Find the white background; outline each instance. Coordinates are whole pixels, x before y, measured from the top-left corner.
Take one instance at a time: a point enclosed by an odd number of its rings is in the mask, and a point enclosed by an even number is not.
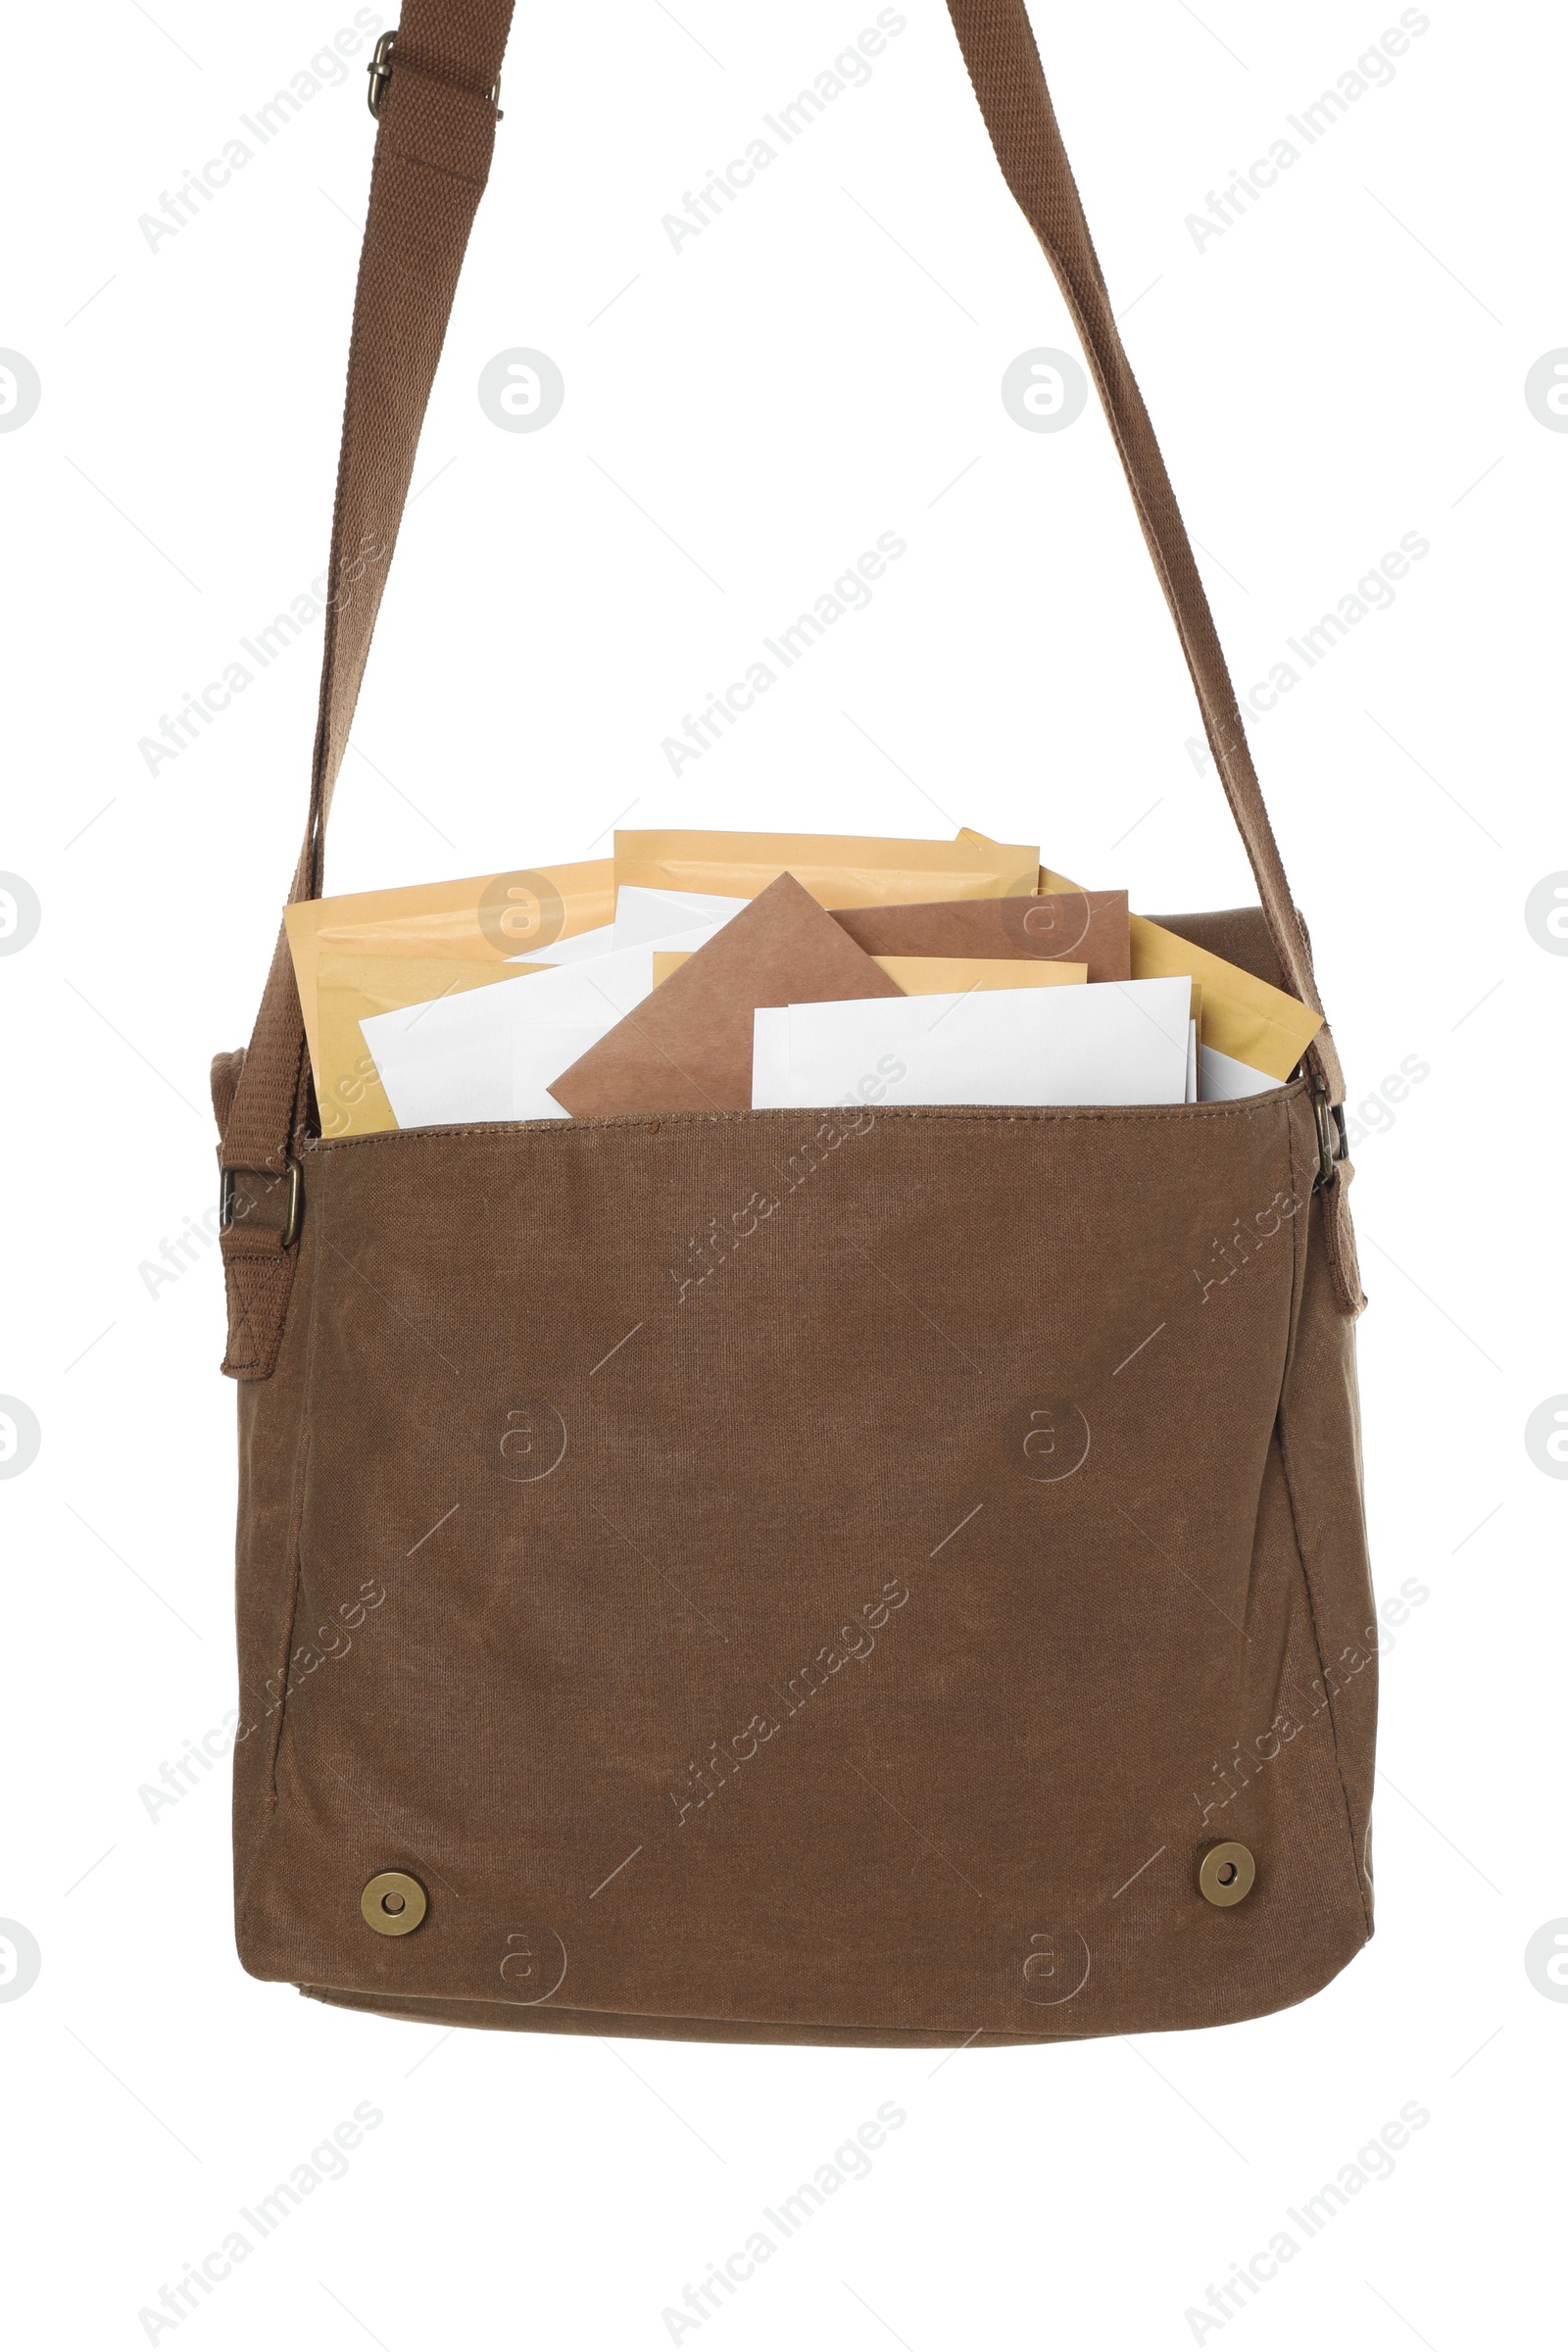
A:
[[[1429,31],[1243,220],[1199,250],[1184,220],[1398,18],[1369,1],[1036,6],[1037,31],[1105,267],[1244,690],[1407,531],[1431,541],[1402,586],[1251,732],[1356,1104],[1410,1058],[1429,1070],[1358,1148],[1367,1494],[1379,1593],[1426,1587],[1384,1661],[1376,1942],[1304,2008],[1221,2032],[950,2058],[458,2034],[331,2013],[241,1974],[230,1943],[224,1768],[150,1819],[139,1790],[231,1708],[232,1436],[216,1250],[153,1293],[142,1271],[213,1196],[207,1058],[248,1035],[305,808],[318,631],[274,662],[194,745],[151,774],[137,745],[324,566],[351,294],[372,138],[359,64],[154,251],[137,221],[352,19],[347,0],[275,0],[266,11],[104,0],[12,24],[0,153],[9,259],[0,338],[40,372],[38,414],[1,440],[8,710],[0,861],[39,894],[38,937],[0,964],[9,1123],[1,1387],[38,1416],[38,1459],[3,1483],[6,1812],[0,1912],[37,1936],[43,1973],[1,2016],[9,2337],[24,2345],[144,2343],[139,2314],[363,2101],[384,2116],[351,2160],[163,2341],[229,2347],[661,2346],[663,2310],[888,2099],[908,2116],[875,2161],[686,2343],[785,2346],[1188,2345],[1193,2308],[1409,2101],[1431,2122],[1215,2338],[1281,2351],[1535,2342],[1560,2213],[1561,2007],[1527,1980],[1526,1940],[1568,1908],[1560,1819],[1563,1486],[1526,1456],[1526,1417],[1568,1386],[1560,1252],[1562,959],[1528,934],[1526,895],[1568,863],[1560,758],[1562,481],[1568,442],[1526,408],[1526,370],[1568,339],[1561,234],[1561,15],[1433,0]],[[338,804],[328,887],[352,889],[580,857],[616,820],[944,834],[968,822],[1153,912],[1250,896],[1176,651],[1098,412],[1054,435],[1019,430],[998,389],[1020,351],[1075,344],[1049,272],[998,175],[940,0],[903,0],[907,29],[719,221],[674,253],[661,220],[875,18],[869,4],[610,1],[519,15],[506,71],[505,113]],[[886,529],[909,543],[877,591],[704,759],[672,778],[660,743]],[[556,359],[567,400],[548,430],[504,434],[479,410],[479,369],[514,345]]]

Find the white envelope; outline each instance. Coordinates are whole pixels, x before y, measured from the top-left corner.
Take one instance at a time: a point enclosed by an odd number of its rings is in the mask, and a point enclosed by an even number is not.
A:
[[[1199,1082],[1197,1099],[1203,1102],[1220,1101],[1238,1101],[1272,1089],[1282,1082],[1211,1047],[1199,1047]]]
[[[1199,1099],[1199,1063],[1198,1025],[1195,1019],[1189,1022],[1189,1038],[1184,1101],[1195,1103]]]
[[[779,1008],[757,1008],[754,1012],[754,1038],[752,1106],[756,1108],[791,1107],[789,1007]]]
[[[521,951],[514,960],[554,965],[588,960],[611,953],[615,945],[614,926],[611,923],[554,943],[548,947]]]
[[[789,1105],[826,1108],[839,1103],[1060,1105],[1182,1103],[1186,1096],[1192,983],[1185,977],[1054,989],[1031,989],[792,1005],[788,1009]],[[760,1054],[754,1026],[754,1074],[760,1062],[764,1085],[776,1085],[779,1032],[762,1016]]]
[[[693,951],[723,925],[710,921],[626,949],[369,1017],[361,1026],[400,1128],[490,1120],[564,1118],[568,1114],[546,1092],[546,1087],[652,992],[655,950]]]
[[[750,903],[744,898],[717,895],[703,895],[623,884],[616,893],[612,944],[615,949],[638,946],[662,939],[663,934],[680,926],[726,921]]]

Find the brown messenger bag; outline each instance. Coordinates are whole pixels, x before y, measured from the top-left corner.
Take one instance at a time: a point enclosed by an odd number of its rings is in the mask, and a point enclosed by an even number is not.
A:
[[[1362,1303],[1348,1207],[1340,1063],[1325,1027],[1294,1080],[1245,1101],[1142,1108],[768,1110],[488,1124],[321,1138],[290,959],[280,941],[250,1048],[216,1060],[230,1373],[240,1384],[235,1912],[244,1967],[335,2005],[446,2024],[746,2041],[929,2045],[1019,2042],[1221,2024],[1293,2004],[1328,1983],[1369,1936],[1375,1646],[1360,1493],[1352,1321]],[[321,895],[323,832],[467,235],[488,170],[511,0],[411,0],[371,88],[382,103],[352,338],[309,826],[291,896]],[[1190,667],[1216,766],[1254,871],[1261,907],[1164,920],[1319,1009],[1306,932],[1293,905],[1188,537],[1115,325],[1021,0],[948,0],[998,161],[1068,301]]]

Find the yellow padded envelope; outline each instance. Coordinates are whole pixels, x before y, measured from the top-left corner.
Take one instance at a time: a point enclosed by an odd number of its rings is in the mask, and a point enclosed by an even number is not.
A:
[[[1189,976],[1202,989],[1200,1043],[1281,1081],[1286,1080],[1322,1025],[1322,1017],[1294,998],[1228,961],[1135,913],[1128,918],[1133,979]],[[1048,892],[1076,887],[1043,868],[1040,888]]]
[[[514,871],[293,903],[283,909],[313,1068],[318,1079],[325,1061],[318,1010],[317,967],[320,955],[330,952],[368,956],[452,958],[498,966],[494,976],[507,976],[505,961],[613,921],[615,892],[612,860],[604,858],[557,867]],[[438,981],[400,1001],[407,1004],[442,993]],[[370,1011],[399,1008],[377,1004]]]
[[[876,956],[872,958],[906,995],[961,994],[975,989],[988,990],[1078,984],[1087,983],[1087,964],[1030,959]],[[688,952],[655,951],[654,977],[656,987],[688,960]]]
[[[1135,979],[1187,976],[1195,983],[1194,1016],[1200,1019],[1200,1043],[1283,1082],[1288,1078],[1322,1024],[1322,1016],[1282,991],[1142,916],[1129,915],[1131,976]],[[1041,895],[1075,891],[1082,887],[1042,866],[1037,885]],[[964,827],[958,838],[982,846],[987,838]]]
[[[317,957],[317,1044],[313,1052],[313,1066],[323,1136],[339,1137],[388,1131],[399,1126],[359,1025],[364,1018],[549,968],[543,965],[416,956],[377,956],[333,952]]]
[[[872,958],[907,995],[960,994],[976,990],[982,991],[1087,984],[1088,964],[1061,960],[889,956],[877,956]]]
[[[1037,895],[1038,852],[1032,848],[966,839],[952,841],[808,834],[731,833],[703,830],[630,830],[614,834],[615,884],[754,899],[787,869],[825,908],[887,906]]]

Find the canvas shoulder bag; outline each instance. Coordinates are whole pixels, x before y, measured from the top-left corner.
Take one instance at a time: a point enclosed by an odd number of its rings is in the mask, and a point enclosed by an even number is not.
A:
[[[1213,2025],[1273,2010],[1322,1987],[1368,1937],[1375,1646],[1360,1494],[1352,1329],[1359,1305],[1337,1057],[1324,1028],[1294,1080],[1247,1101],[1152,1108],[784,1110],[448,1126],[322,1140],[288,954],[280,943],[249,1050],[217,1059],[230,1373],[240,1385],[236,1932],[245,1968],[336,2005],[429,2021],[541,2031],[854,2044],[1001,2043]],[[291,895],[321,895],[323,833],[466,242],[490,160],[510,0],[411,0],[379,71],[380,122],[354,318],[309,825]],[[1289,891],[1188,537],[1113,319],[1021,0],[949,0],[998,160],[1064,289],[1192,673],[1216,767],[1254,872],[1261,908],[1168,919],[1172,928],[1319,1007],[1307,939]]]

